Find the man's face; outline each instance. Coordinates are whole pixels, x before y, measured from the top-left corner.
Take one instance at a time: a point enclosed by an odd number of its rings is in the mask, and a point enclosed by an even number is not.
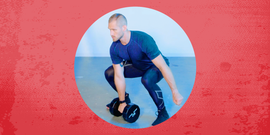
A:
[[[114,20],[110,22],[108,26],[109,30],[110,30],[110,34],[113,40],[113,42],[117,41],[123,37],[124,33],[123,28],[118,25],[117,23],[118,22]]]

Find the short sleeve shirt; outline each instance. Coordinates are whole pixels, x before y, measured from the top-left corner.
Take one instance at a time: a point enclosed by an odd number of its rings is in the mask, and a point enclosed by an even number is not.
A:
[[[151,60],[152,60],[161,54],[165,60],[167,62],[168,62],[167,58],[162,55],[156,44],[156,43],[153,38],[149,35],[143,32],[139,31],[131,31],[131,35],[129,43],[127,45],[123,45],[119,40],[112,43],[111,47],[110,48],[110,53],[111,59],[113,64],[118,64],[126,60],[131,61],[134,67],[139,69],[142,70],[146,70],[152,66],[154,65]]]

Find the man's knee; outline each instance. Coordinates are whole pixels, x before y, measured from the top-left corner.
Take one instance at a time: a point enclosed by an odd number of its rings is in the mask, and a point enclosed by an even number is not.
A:
[[[114,76],[114,70],[112,66],[108,68],[107,68],[104,73],[105,75],[105,77],[108,81],[109,78],[113,78]]]
[[[146,87],[148,87],[152,85],[151,80],[148,78],[146,78],[142,77],[141,80],[142,84]]]

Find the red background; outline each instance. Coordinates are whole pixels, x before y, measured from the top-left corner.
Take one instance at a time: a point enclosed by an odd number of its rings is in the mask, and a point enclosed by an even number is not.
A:
[[[119,134],[118,132],[125,134],[175,134],[229,134],[270,134],[269,128],[270,124],[269,112],[270,102],[270,29],[270,2],[266,0],[191,0],[187,1],[153,0],[138,0],[134,1],[118,0],[111,1],[99,0],[78,0],[74,1],[54,0],[6,0],[0,2],[0,107],[0,134],[5,135],[49,135],[57,135],[61,134],[70,135],[78,134],[82,135],[91,134]],[[177,22],[184,30],[190,39],[195,51],[197,66],[196,78],[193,90],[188,100],[179,112],[170,119],[162,124],[155,127],[140,129],[128,129],[115,126],[102,120],[89,109],[82,99],[77,88],[74,75],[74,62],[76,50],[81,38],[88,28],[100,17],[113,10],[130,6],[138,6],[151,8],[164,13]]]

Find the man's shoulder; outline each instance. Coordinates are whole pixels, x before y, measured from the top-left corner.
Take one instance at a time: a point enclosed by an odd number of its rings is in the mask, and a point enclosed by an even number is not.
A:
[[[136,42],[140,44],[145,43],[151,42],[154,41],[152,37],[148,34],[146,32],[140,31],[131,31],[132,33],[132,39],[136,41]]]
[[[150,35],[145,32],[141,31],[131,31],[134,36],[141,37],[152,37]]]
[[[132,40],[143,50],[141,51],[145,51],[149,49],[147,48],[151,48],[156,46],[156,44],[154,40],[151,36],[144,32],[140,31],[132,31],[133,33]]]

